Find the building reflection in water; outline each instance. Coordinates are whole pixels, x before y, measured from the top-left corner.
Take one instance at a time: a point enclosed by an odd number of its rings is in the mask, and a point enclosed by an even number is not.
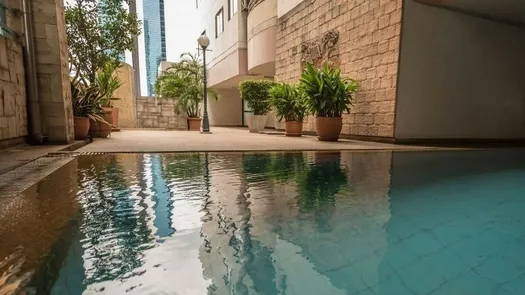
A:
[[[99,292],[118,294],[132,290],[144,293],[154,293],[160,290],[175,290],[183,294],[335,294],[351,294],[378,283],[381,275],[381,264],[387,244],[385,225],[390,218],[389,197],[391,153],[308,153],[270,154],[183,154],[107,155],[78,158],[78,188],[74,186],[71,191],[78,191],[78,217],[68,232],[67,245],[55,246],[63,255],[55,276],[53,288],[42,286],[40,290],[48,289],[51,294],[77,294]],[[39,279],[49,280],[49,275],[35,276],[33,285],[40,286]]]
[[[70,234],[62,230],[75,225],[75,220],[79,215],[79,205],[74,197],[77,189],[77,181],[75,174],[77,163],[74,159],[53,174],[17,196],[0,197],[0,294],[9,294],[17,289],[20,293],[31,292],[35,289],[40,289],[48,292],[64,259],[65,253],[49,254],[56,247],[67,247],[72,239]],[[46,280],[38,279],[47,272],[53,273]],[[28,290],[20,290],[25,288],[29,282]],[[30,282],[31,274],[33,277]]]
[[[202,228],[204,239],[200,254],[205,276],[213,282],[207,294],[286,294],[290,288],[297,294],[351,294],[378,284],[380,275],[379,269],[387,242],[384,227],[389,218],[389,199],[391,153],[368,153],[346,154],[305,153],[276,155],[262,154],[251,154],[225,159],[215,155],[210,162],[210,179],[212,190],[206,202]]]

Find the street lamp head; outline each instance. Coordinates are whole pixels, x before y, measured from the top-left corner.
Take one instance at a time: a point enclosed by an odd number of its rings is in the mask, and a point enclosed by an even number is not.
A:
[[[209,46],[210,42],[209,38],[205,35],[201,35],[198,39],[198,42],[201,47],[206,48]]]

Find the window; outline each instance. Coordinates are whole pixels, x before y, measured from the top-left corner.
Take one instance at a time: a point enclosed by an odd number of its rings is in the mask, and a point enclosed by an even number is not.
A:
[[[229,2],[229,20],[231,20],[233,16],[237,13],[238,9],[238,0],[228,0]]]
[[[215,17],[216,31],[216,37],[218,37],[224,30],[224,16],[223,9],[221,8]]]

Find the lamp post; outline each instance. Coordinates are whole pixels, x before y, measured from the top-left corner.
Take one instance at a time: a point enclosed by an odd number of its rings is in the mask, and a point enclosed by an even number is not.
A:
[[[202,125],[202,133],[210,133],[210,128],[209,123],[207,103],[207,82],[206,59],[206,50],[210,43],[210,42],[209,38],[205,35],[201,35],[198,39],[198,44],[202,47],[203,53],[203,85],[204,89],[203,95],[204,105],[204,109]]]

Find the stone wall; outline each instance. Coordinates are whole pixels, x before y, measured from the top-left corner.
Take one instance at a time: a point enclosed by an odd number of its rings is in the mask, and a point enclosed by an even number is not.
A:
[[[141,128],[153,128],[176,129],[187,130],[187,117],[185,114],[181,115],[176,115],[174,111],[174,104],[172,99],[162,99],[154,97],[137,97],[137,122],[136,127]]]
[[[23,142],[28,133],[28,123],[26,106],[25,71],[24,64],[22,39],[15,36],[0,36],[0,148],[14,144]],[[23,34],[21,17],[13,15],[7,12],[7,24],[9,28],[19,35]],[[10,0],[5,4],[14,9],[20,9],[20,1]]]
[[[131,128],[135,127],[136,123],[136,96],[135,89],[134,70],[129,64],[123,63],[120,68],[116,70],[115,74],[120,81],[121,85],[115,92],[113,96],[119,99],[114,101],[113,100],[112,105],[119,110],[119,122],[117,127],[122,128]]]
[[[28,135],[27,124],[26,96],[25,93],[25,76],[22,47],[17,41],[0,36],[0,148],[3,142],[9,143],[6,140],[14,141],[18,138],[22,138]]]
[[[355,98],[351,113],[343,117],[343,134],[348,135],[392,138],[394,134],[394,117],[398,68],[401,21],[402,0],[363,0],[357,1],[335,0],[306,0],[278,19],[276,62],[276,81],[298,82],[304,64],[301,51],[303,44],[321,39],[331,30],[336,30],[339,34],[338,42],[330,56],[330,60],[340,65],[344,75],[358,80],[362,86]],[[305,121],[305,131],[315,131],[315,120],[311,117]]]
[[[41,115],[43,133],[48,136],[50,142],[59,143],[64,143],[74,141],[73,117],[68,65],[67,39],[65,28],[65,21],[63,1],[49,0],[32,0],[34,40],[36,55],[38,87]]]

